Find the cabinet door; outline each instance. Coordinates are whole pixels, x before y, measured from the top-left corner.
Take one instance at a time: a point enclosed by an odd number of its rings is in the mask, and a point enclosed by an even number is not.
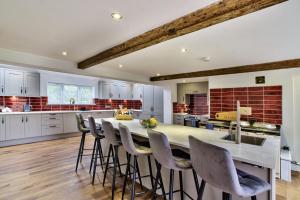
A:
[[[93,112],[92,115],[95,119],[100,118],[112,118],[114,114],[114,111],[103,111],[99,112]]]
[[[143,98],[143,85],[139,84],[134,84],[133,87],[133,99],[136,100],[142,100]]]
[[[111,84],[110,87],[111,99],[120,99],[121,97],[119,89],[119,85],[115,83]]]
[[[42,135],[42,131],[41,127],[42,123],[41,121],[42,119],[41,114],[27,114],[29,115],[24,115],[25,121],[25,137],[35,137],[40,136]]]
[[[5,136],[5,124],[6,124],[5,120],[5,116],[0,116],[0,141],[4,141],[6,139]]]
[[[154,110],[153,104],[154,102],[153,103],[154,97],[154,89],[152,85],[144,85],[144,89],[143,102],[143,112],[145,112],[152,113]]]
[[[119,85],[119,87],[120,99],[131,99],[131,93],[130,86],[127,84],[123,84]]]
[[[22,71],[12,70],[5,70],[5,95],[8,96],[21,96],[24,94],[23,81],[23,73]]]
[[[163,112],[164,107],[163,104],[164,103],[163,100],[163,88],[158,86],[154,86],[154,112],[161,115]]]
[[[78,132],[77,123],[76,117],[74,113],[66,113],[68,114],[63,114],[63,123],[64,131],[62,132],[67,133]]]
[[[112,98],[111,92],[110,89],[110,84],[106,83],[103,83],[102,86],[102,99],[108,99]]]
[[[27,96],[33,97],[37,97],[40,96],[40,75],[37,73],[29,73],[25,72],[24,75],[24,94]]]
[[[6,140],[18,139],[26,137],[25,136],[25,120],[23,115],[7,115],[6,118]]]
[[[5,83],[3,82],[5,81],[4,76],[4,69],[0,69],[0,95],[3,96],[5,94],[4,91],[5,88],[4,87]]]

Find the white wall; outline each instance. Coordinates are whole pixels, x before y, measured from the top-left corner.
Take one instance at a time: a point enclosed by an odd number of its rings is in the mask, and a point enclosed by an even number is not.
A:
[[[241,87],[262,86],[255,84],[255,76],[265,76],[266,80],[266,84],[262,84],[265,86],[272,85],[282,85],[283,90],[282,99],[282,119],[283,123],[281,132],[283,145],[287,144],[291,147],[292,155],[294,160],[300,161],[300,154],[299,147],[300,135],[298,131],[300,127],[300,114],[295,114],[297,109],[300,111],[300,91],[300,69],[286,69],[280,70],[258,72],[248,73],[229,75],[217,76],[209,77],[209,88],[222,88]],[[297,80],[293,81],[296,76]]]

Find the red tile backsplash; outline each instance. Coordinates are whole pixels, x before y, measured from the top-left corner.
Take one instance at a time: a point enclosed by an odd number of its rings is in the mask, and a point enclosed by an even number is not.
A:
[[[207,94],[196,94],[192,95],[189,95],[189,99],[190,103],[189,105],[174,103],[173,104],[173,112],[175,113],[186,112],[189,110],[191,114],[198,115],[208,114],[208,113]]]
[[[32,111],[49,111],[72,110],[79,110],[83,108],[87,110],[104,110],[115,109],[119,108],[119,104],[130,109],[142,109],[142,101],[138,100],[120,100],[98,99],[94,99],[95,104],[91,105],[55,105],[47,104],[49,98],[45,97],[26,97],[4,96],[0,96],[0,105],[5,106],[12,108],[13,111],[23,111],[23,105],[28,104],[32,105]]]
[[[226,88],[210,89],[210,117],[214,119],[217,112],[231,111],[236,110],[236,101],[239,100],[242,106],[247,107],[252,107],[252,116],[242,116],[242,120],[254,120],[258,122],[264,122],[278,124],[282,124],[282,86],[268,86],[264,87],[254,87],[232,88]]]

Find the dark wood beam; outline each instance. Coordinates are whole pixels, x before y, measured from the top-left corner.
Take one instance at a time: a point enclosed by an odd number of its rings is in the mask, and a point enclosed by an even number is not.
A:
[[[268,7],[287,1],[288,0],[222,0],[222,1],[215,3],[191,13],[168,23],[144,33],[126,41],[109,49],[103,51],[78,63],[78,68],[83,69],[90,67],[121,56],[131,53],[156,44],[181,36],[192,32],[200,30],[219,23],[251,13],[255,12]]]
[[[295,68],[300,67],[300,59],[295,59],[291,60],[287,60],[275,62],[266,63],[249,65],[233,67],[226,68],[222,68],[210,70],[201,71],[185,73],[176,74],[168,75],[153,77],[150,78],[150,81],[162,81],[176,79],[187,78],[204,77],[222,75],[232,74],[243,73],[261,71],[266,71],[271,70],[282,69]]]

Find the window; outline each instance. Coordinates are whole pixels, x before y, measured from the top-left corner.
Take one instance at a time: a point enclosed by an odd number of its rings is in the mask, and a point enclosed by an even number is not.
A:
[[[48,104],[70,104],[70,101],[73,100],[75,101],[75,104],[92,104],[93,102],[94,92],[94,88],[89,86],[85,86],[71,85],[55,83],[48,83],[47,90],[48,100]]]

